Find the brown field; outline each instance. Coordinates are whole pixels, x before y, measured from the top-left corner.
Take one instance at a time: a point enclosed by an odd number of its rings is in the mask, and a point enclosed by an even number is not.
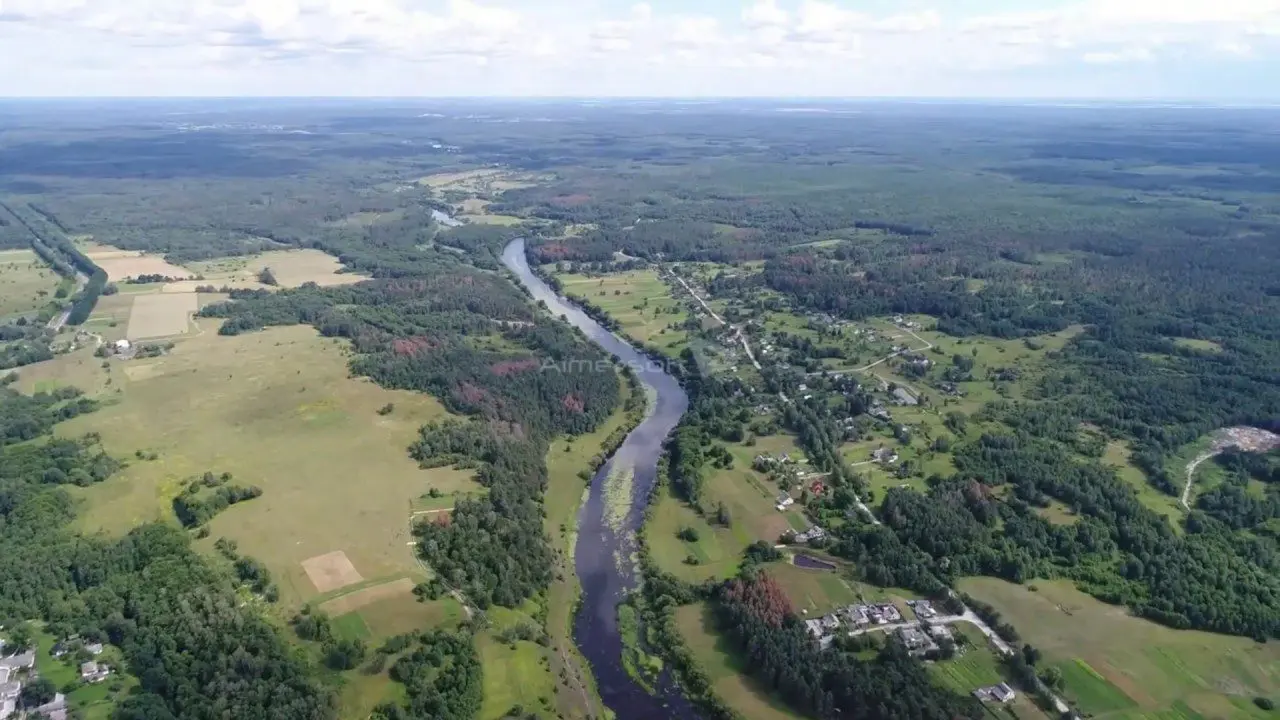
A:
[[[185,268],[171,264],[162,257],[135,251],[121,250],[110,246],[100,245],[88,245],[83,248],[84,253],[107,273],[109,281],[116,282],[142,275],[160,275],[176,278],[189,278],[194,275]]]
[[[280,287],[297,287],[310,281],[322,286],[350,285],[370,278],[366,275],[355,273],[340,273],[343,267],[336,257],[315,249],[290,250],[271,251],[250,257],[232,257],[192,263],[192,267],[204,277],[203,281],[186,281],[167,284],[162,290],[166,293],[192,292],[197,286],[210,285],[220,289],[225,286],[235,289],[272,289],[258,281],[259,272],[269,267]]]
[[[320,605],[320,609],[331,617],[342,615],[365,607],[386,599],[412,592],[415,584],[412,578],[400,578],[402,579],[384,583],[352,592],[324,602]],[[349,582],[342,585],[354,584]],[[353,566],[350,571],[355,572]]]
[[[322,593],[361,582],[363,578],[348,558],[344,552],[339,550],[306,559],[301,564],[308,577],[316,587],[317,591]]]
[[[195,293],[171,294],[142,294],[134,297],[129,317],[126,337],[131,340],[167,337],[185,334],[189,331],[191,317],[198,309],[198,301]]]
[[[188,478],[207,471],[232,473],[240,484],[262,487],[264,495],[226,510],[210,520],[211,537],[197,543],[200,549],[213,553],[212,541],[222,535],[237,542],[242,553],[266,563],[280,587],[283,608],[294,608],[320,595],[300,563],[315,556],[341,549],[362,577],[395,579],[424,573],[410,546],[409,516],[416,502],[432,488],[440,490],[451,507],[453,495],[482,491],[470,472],[447,468],[423,470],[406,453],[422,425],[447,413],[430,395],[384,389],[368,380],[349,377],[346,342],[322,337],[310,326],[279,328],[233,337],[218,336],[218,321],[200,319],[200,333],[187,336],[163,357],[106,363],[87,349],[23,368],[17,387],[26,393],[70,384],[108,402],[98,411],[58,425],[58,433],[72,437],[98,431],[109,454],[129,460],[129,466],[105,482],[72,492],[83,503],[78,522],[84,531],[120,535],[142,522],[173,519],[171,502]],[[154,462],[134,459],[137,450],[158,454]],[[376,410],[392,402],[395,410],[384,417]]]

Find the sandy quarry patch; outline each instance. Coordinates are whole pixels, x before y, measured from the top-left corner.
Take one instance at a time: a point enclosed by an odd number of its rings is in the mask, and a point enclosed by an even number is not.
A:
[[[126,337],[131,340],[139,340],[187,334],[190,327],[190,319],[198,310],[197,296],[193,293],[179,294],[160,294],[139,295],[134,298],[126,332]]]
[[[330,617],[336,617],[354,611],[382,600],[388,599],[412,592],[415,585],[414,581],[408,577],[356,591],[325,602],[320,605],[320,609]]]
[[[327,592],[360,582],[363,578],[343,551],[334,551],[323,555],[312,557],[301,562],[302,567],[319,593]]]

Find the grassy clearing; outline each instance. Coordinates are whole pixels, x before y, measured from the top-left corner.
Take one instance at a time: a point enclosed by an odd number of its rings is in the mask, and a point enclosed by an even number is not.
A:
[[[0,250],[0,318],[36,312],[52,301],[61,279],[53,269],[45,264],[31,250]]]
[[[1189,338],[1173,338],[1173,343],[1178,346],[1209,353],[1220,353],[1223,349],[1219,343],[1209,340]]]
[[[707,605],[699,603],[679,608],[676,613],[676,623],[682,637],[702,669],[707,672],[717,696],[743,716],[752,720],[798,720],[801,716],[790,711],[745,675],[747,669],[729,646],[727,640],[716,631],[712,612]]]
[[[639,341],[656,346],[673,357],[678,356],[687,344],[689,334],[681,327],[690,315],[683,303],[672,297],[671,291],[654,270],[647,269],[596,277],[565,273],[557,276],[563,285],[564,292],[570,297],[583,299],[601,308],[620,323],[624,333]]]
[[[525,712],[554,713],[555,684],[547,664],[546,649],[535,643],[526,640],[504,645],[485,633],[477,638],[477,646],[484,669],[483,679],[484,699],[479,716],[480,720],[498,720],[505,717],[518,705]]]
[[[1116,440],[1108,442],[1102,462],[1115,468],[1120,478],[1134,488],[1141,503],[1155,512],[1169,518],[1175,527],[1179,526],[1184,513],[1177,498],[1164,493],[1149,484],[1145,474],[1131,462],[1131,449],[1127,441]],[[1180,472],[1176,477],[1182,477]]]
[[[1129,615],[1124,608],[1101,603],[1063,581],[1034,581],[1037,591],[991,578],[971,578],[960,581],[960,589],[996,606],[1030,643],[1043,651],[1047,662],[1061,667],[1066,677],[1066,697],[1101,718],[1179,717],[1241,718],[1268,717],[1250,701],[1255,695],[1274,696],[1280,692],[1280,647],[1243,638],[1171,629]]]
[[[142,521],[172,518],[170,503],[186,479],[209,470],[232,472],[238,481],[263,487],[264,496],[225,511],[210,523],[211,537],[199,544],[207,550],[219,535],[238,541],[241,551],[266,563],[280,584],[284,609],[292,608],[318,594],[299,564],[304,559],[342,549],[365,578],[421,574],[409,543],[409,514],[412,501],[434,487],[446,495],[480,491],[468,473],[450,469],[420,470],[405,451],[421,425],[446,413],[436,400],[424,395],[383,389],[367,380],[348,378],[344,342],[320,337],[311,327],[296,326],[229,338],[216,335],[213,321],[201,321],[202,334],[182,340],[169,355],[153,359],[106,363],[83,351],[24,369],[19,386],[26,391],[71,383],[109,401],[102,410],[59,426],[59,432],[74,436],[97,430],[110,453],[131,460],[131,465],[110,481],[76,492],[84,506],[79,519],[84,530],[120,534]],[[157,461],[133,460],[134,451],[157,452]],[[382,417],[376,410],[391,402],[395,412]]]
[[[787,530],[810,526],[799,507],[794,506],[785,512],[779,512],[775,506],[779,488],[764,475],[752,469],[750,464],[756,455],[787,453],[794,458],[804,457],[791,436],[779,435],[759,438],[754,446],[727,445],[734,458],[734,467],[711,472],[705,480],[701,504],[711,515],[704,516],[670,493],[660,499],[649,525],[647,537],[655,562],[663,569],[687,581],[698,582],[713,578],[726,578],[735,574],[743,552],[748,545],[759,540],[775,543]],[[722,503],[729,514],[731,524],[727,527],[712,523],[718,508]],[[699,536],[694,543],[676,536],[684,528],[692,528]],[[696,558],[696,564],[687,561]]]

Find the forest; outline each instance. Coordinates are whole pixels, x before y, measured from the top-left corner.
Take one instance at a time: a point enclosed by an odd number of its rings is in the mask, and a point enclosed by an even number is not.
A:
[[[808,516],[831,530],[824,549],[853,562],[864,580],[938,597],[961,575],[1070,578],[1089,593],[1166,624],[1264,638],[1280,637],[1276,456],[1230,452],[1213,462],[1217,477],[1176,525],[1153,512],[1099,455],[1107,441],[1126,441],[1151,491],[1173,497],[1181,486],[1177,453],[1208,433],[1233,424],[1276,429],[1280,411],[1280,212],[1273,115],[1263,111],[856,104],[857,113],[781,113],[768,101],[723,101],[692,107],[408,99],[375,103],[111,104],[95,122],[37,102],[0,113],[0,248],[32,248],[60,273],[88,280],[72,301],[72,322],[84,321],[108,286],[72,238],[155,253],[180,263],[290,248],[319,248],[374,279],[356,285],[232,292],[231,301],[202,308],[229,335],[299,322],[352,342],[351,370],[387,387],[431,393],[459,418],[423,427],[409,452],[418,463],[472,468],[487,492],[458,504],[450,521],[415,526],[425,560],[476,605],[517,606],[549,583],[552,557],[541,523],[546,449],[554,437],[595,429],[620,399],[615,372],[539,372],[545,360],[603,359],[585,340],[536,310],[499,271],[498,253],[511,237],[526,235],[532,259],[605,269],[652,263],[713,263],[707,293],[746,312],[778,307],[850,321],[899,314],[927,314],[946,337],[1036,343],[1040,334],[1070,329],[1074,337],[1022,383],[1026,395],[946,418],[953,468],[924,480],[925,492],[892,489],[874,499],[884,525],[867,523],[857,505],[869,482],[840,456],[872,404],[868,388],[804,377],[839,349],[797,334],[778,340],[794,368],[763,368],[757,388],[727,376],[703,377],[689,352],[679,372],[692,399],[689,413],[669,444],[667,469],[674,492],[696,505],[706,498],[705,481],[726,455],[717,443],[746,443],[767,423],[793,434],[831,489],[807,504]],[[251,560],[223,552],[241,574],[225,577],[207,568],[175,526],[144,526],[123,540],[71,540],[66,484],[92,485],[118,469],[92,439],[52,440],[51,426],[96,406],[72,390],[25,397],[6,391],[0,425],[3,531],[21,551],[4,557],[5,618],[44,618],[106,633],[124,649],[145,691],[116,710],[118,718],[328,717],[328,695],[282,647],[272,628],[233,602],[236,582],[267,587]],[[970,699],[869,680],[887,673],[910,681],[918,670],[890,647],[862,660],[806,646],[762,577],[749,574],[715,590],[714,607],[732,642],[770,676],[761,679],[798,712],[818,717],[884,699],[885,717],[971,716]],[[416,636],[401,673],[405,701],[378,710],[386,718],[475,715],[478,665],[465,637]],[[522,227],[440,225],[432,211],[458,209],[418,181],[431,173],[495,167],[536,174],[539,180],[484,197],[488,211],[522,218]],[[253,489],[226,484],[184,495],[174,509],[194,524]],[[31,328],[5,324],[4,366],[43,360]],[[815,395],[760,421],[753,408],[803,384]],[[176,659],[166,650],[208,631],[209,650]],[[157,597],[188,597],[186,626]],[[1048,505],[1069,510],[1075,522],[1057,525],[1041,516]],[[655,584],[691,603],[689,589]],[[460,682],[445,687],[438,680],[456,668]],[[952,362],[956,382],[972,369]]]
[[[120,648],[140,686],[113,710],[112,720],[139,720],[239,718],[317,720],[335,717],[329,694],[287,648],[276,629],[238,599],[233,581],[195,552],[185,532],[163,523],[145,524],[119,539],[77,535],[68,528],[76,508],[64,485],[101,482],[121,468],[120,462],[104,455],[94,437],[72,440],[50,438],[49,429],[72,408],[92,412],[71,393],[26,398],[8,388],[0,388],[0,414],[8,428],[0,443],[0,540],[7,550],[0,559],[0,617],[7,628],[42,619],[55,634],[102,638]]]

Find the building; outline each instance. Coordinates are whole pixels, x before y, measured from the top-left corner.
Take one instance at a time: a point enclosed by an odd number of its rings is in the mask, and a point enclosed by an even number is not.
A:
[[[2,700],[0,703],[0,720],[4,720],[16,714],[16,702],[13,700]]]
[[[101,665],[94,661],[89,661],[82,664],[80,668],[80,676],[82,680],[91,683],[95,683],[103,681],[111,672],[109,667],[105,665]]]
[[[901,387],[897,387],[892,393],[895,403],[905,406],[915,406],[919,404],[919,400],[912,393]]]
[[[973,693],[979,700],[986,701],[993,701],[1001,703],[1007,703],[1015,699],[1016,694],[1012,688],[1006,683],[1001,683],[997,685],[980,688]]]
[[[100,655],[104,650],[104,645],[101,643],[92,643],[84,645],[84,648],[91,654],[95,656]]]
[[[929,636],[922,632],[920,629],[912,627],[902,628],[899,632],[899,636],[908,650],[915,652],[928,649],[933,643]]]
[[[126,352],[130,349],[131,345],[129,340],[125,339],[120,339],[114,343],[116,351],[122,353]]]
[[[898,454],[891,448],[882,446],[873,451],[872,456],[873,460],[882,464],[891,464],[896,462],[899,458]]]
[[[2,658],[0,658],[0,666],[10,673],[20,669],[29,669],[35,666],[35,655],[34,651],[27,651],[27,652]]]
[[[776,500],[776,507],[778,511],[785,511],[786,509],[794,504],[794,500],[788,493],[782,493]]]
[[[17,700],[21,693],[22,683],[15,681],[0,682],[0,701]]]
[[[927,619],[932,618],[938,615],[937,611],[928,600],[916,600],[914,601],[908,601],[908,605],[912,608],[916,615],[920,619]]]
[[[794,537],[794,541],[798,543],[807,543],[814,540],[820,540],[826,537],[826,530],[816,525],[801,533],[797,533]]]

